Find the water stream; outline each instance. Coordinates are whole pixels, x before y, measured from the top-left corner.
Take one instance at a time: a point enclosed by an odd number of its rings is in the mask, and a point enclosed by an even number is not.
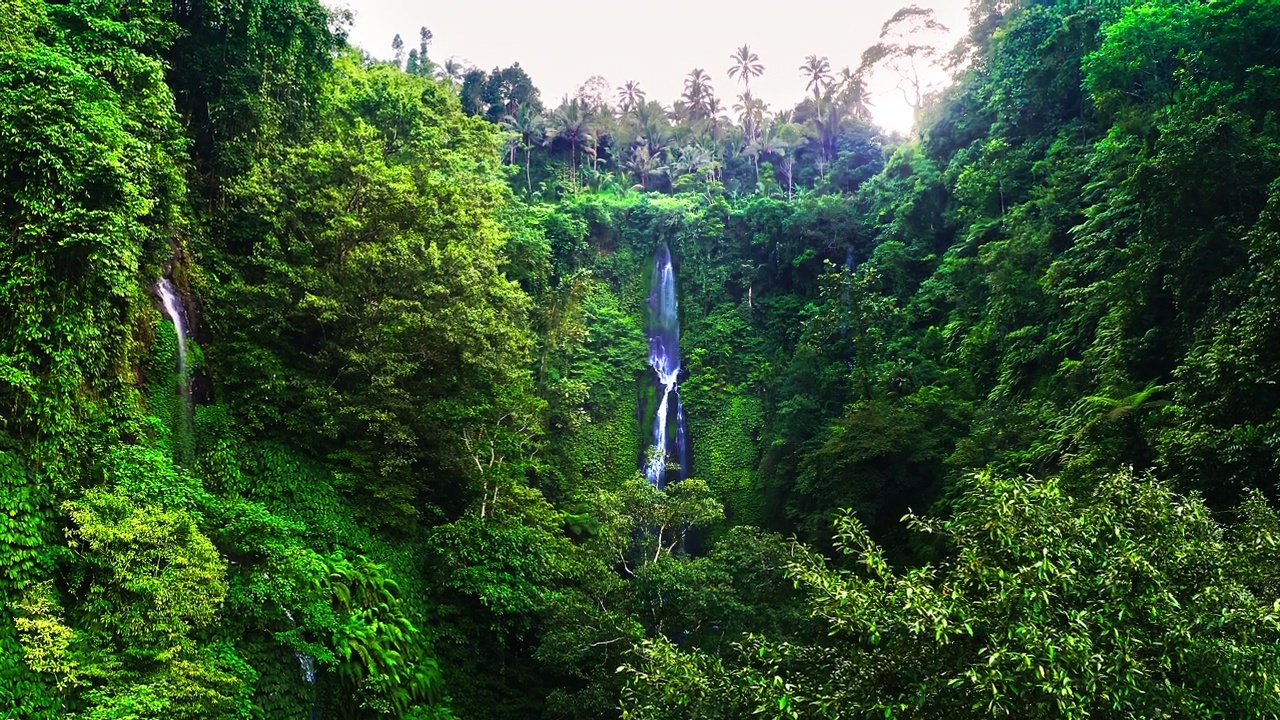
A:
[[[651,442],[642,461],[642,468],[649,481],[661,489],[671,480],[677,481],[688,477],[690,457],[685,418],[678,387],[680,372],[679,338],[680,332],[674,270],[669,249],[664,243],[656,252],[652,290],[648,299],[649,309],[648,335],[649,343],[648,363],[655,373],[655,396],[659,398],[654,416]]]

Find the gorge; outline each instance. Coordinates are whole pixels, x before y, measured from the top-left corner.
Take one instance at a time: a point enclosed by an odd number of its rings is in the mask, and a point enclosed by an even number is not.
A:
[[[912,30],[938,21],[925,6],[883,12],[884,34],[855,67],[761,52],[774,28],[675,79],[676,98],[592,76],[568,97],[545,98],[521,64],[485,69],[441,57],[430,28],[391,42],[387,60],[346,43],[348,16],[314,0],[0,1],[0,717],[25,720],[646,720],[1017,717],[1032,720],[1151,717],[1280,717],[1280,460],[1280,5],[1272,0],[975,0],[959,46],[934,47]],[[869,121],[870,88],[918,61],[952,78],[937,94],[915,93],[916,127],[904,136]],[[519,28],[530,50],[576,51],[581,41],[551,22]],[[794,105],[766,107],[755,95],[762,72],[792,82]],[[673,33],[699,29],[693,17],[645,17]],[[472,27],[486,32],[511,18],[484,7]],[[625,57],[653,61],[647,38]],[[632,27],[594,27],[610,43]],[[536,8],[557,21],[572,7]]]

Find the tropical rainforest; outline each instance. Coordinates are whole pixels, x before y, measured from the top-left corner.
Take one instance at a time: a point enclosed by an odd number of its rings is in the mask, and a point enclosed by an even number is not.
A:
[[[724,68],[694,69],[670,104],[596,78],[554,103],[518,65],[489,71],[434,57],[427,27],[380,62],[346,42],[350,18],[313,0],[0,0],[0,717],[25,719],[614,718],[1280,718],[1280,3],[1276,0],[975,0],[960,44],[940,44],[938,19],[914,5],[892,15],[858,67],[837,70],[822,56],[779,68],[746,46],[725,49]],[[680,355],[656,384],[652,321],[659,282],[673,292]],[[916,128],[904,137],[872,124],[869,83],[889,79],[915,110]],[[799,105],[771,110],[750,89],[763,72],[794,76]],[[932,86],[923,69],[940,67],[952,81]],[[662,451],[677,432],[683,453]]]

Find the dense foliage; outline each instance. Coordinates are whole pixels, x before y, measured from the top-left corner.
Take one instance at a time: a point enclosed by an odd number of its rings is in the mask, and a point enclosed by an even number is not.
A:
[[[489,72],[431,58],[431,31],[384,63],[346,46],[343,16],[312,0],[172,3],[0,0],[0,709],[13,718],[419,718],[1280,717],[1280,519],[1276,511],[1280,333],[1280,7],[1276,0],[971,2],[971,30],[954,50],[936,46],[933,15],[911,6],[893,14],[859,68],[835,71],[817,55],[795,70],[804,100],[774,113],[751,94],[751,80],[775,69],[744,45],[727,60],[729,82],[743,85],[730,117],[705,69],[694,69],[673,106],[594,77],[552,109],[519,64]],[[645,302],[655,247],[665,242],[676,261],[684,358],[680,389],[693,443],[692,477],[659,490],[637,473],[650,426]],[[880,73],[898,74],[918,113],[913,137],[888,136],[871,124],[865,87]],[[955,82],[937,94],[915,72],[926,62],[947,66]],[[159,302],[158,278],[177,287],[184,336]]]

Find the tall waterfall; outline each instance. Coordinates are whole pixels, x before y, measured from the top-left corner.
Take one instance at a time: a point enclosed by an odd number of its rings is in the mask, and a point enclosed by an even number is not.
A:
[[[170,277],[165,277],[156,282],[155,289],[161,301],[163,313],[172,322],[176,335],[178,352],[176,371],[178,397],[180,406],[175,431],[175,450],[178,460],[182,462],[190,461],[193,452],[193,443],[192,396],[190,379],[187,372],[187,330],[180,296]]]
[[[677,386],[680,372],[679,339],[680,334],[674,272],[669,248],[664,244],[657,249],[652,287],[649,299],[649,320],[648,327],[649,349],[648,362],[655,372],[654,390],[658,401],[653,421],[652,440],[642,461],[642,467],[648,480],[659,488],[663,487],[672,474],[677,481],[689,475],[690,455],[684,414]]]

